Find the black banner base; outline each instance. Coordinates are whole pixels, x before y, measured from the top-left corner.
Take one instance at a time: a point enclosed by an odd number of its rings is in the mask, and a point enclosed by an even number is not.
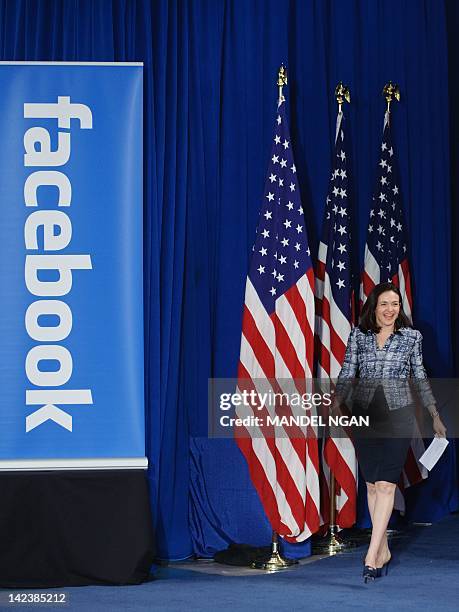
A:
[[[0,588],[31,588],[91,585],[120,585],[137,584],[148,580],[154,554],[152,526],[146,474],[142,470],[96,471],[12,472],[0,473]]]

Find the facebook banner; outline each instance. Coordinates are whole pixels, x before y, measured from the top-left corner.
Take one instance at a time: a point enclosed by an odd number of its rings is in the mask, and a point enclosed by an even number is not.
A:
[[[2,135],[0,161],[0,470],[145,468],[143,325],[142,221],[142,64],[122,63],[35,63],[0,63],[0,127]]]

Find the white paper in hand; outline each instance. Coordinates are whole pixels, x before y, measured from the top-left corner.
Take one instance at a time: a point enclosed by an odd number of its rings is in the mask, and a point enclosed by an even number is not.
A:
[[[419,461],[427,470],[431,471],[438,461],[442,455],[449,443],[447,439],[442,437],[435,437],[429,446],[420,458]]]

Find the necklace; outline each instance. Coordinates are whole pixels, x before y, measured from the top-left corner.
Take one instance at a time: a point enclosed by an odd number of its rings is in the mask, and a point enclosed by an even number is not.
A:
[[[394,331],[388,332],[390,333],[384,332],[379,332],[375,337],[378,350],[379,349],[383,349],[387,342],[389,338],[393,335]],[[381,340],[382,342],[379,341]]]

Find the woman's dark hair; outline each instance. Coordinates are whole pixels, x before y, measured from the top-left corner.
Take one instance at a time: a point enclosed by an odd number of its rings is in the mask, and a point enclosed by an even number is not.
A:
[[[400,311],[394,325],[394,330],[397,331],[401,328],[411,326],[410,322],[403,310],[403,300],[399,288],[395,285],[389,282],[381,283],[375,286],[368,297],[362,309],[360,316],[359,329],[364,333],[371,331],[375,333],[379,332],[381,328],[377,325],[375,312],[379,296],[383,293],[391,291],[397,294],[400,302]]]

